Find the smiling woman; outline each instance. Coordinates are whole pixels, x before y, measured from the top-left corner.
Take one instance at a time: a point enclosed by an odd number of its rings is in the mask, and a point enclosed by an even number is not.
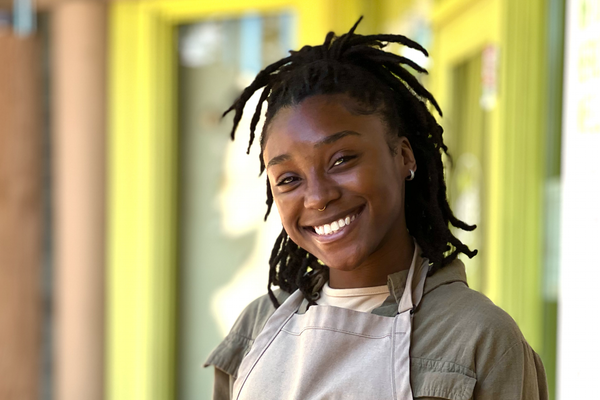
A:
[[[426,72],[412,61],[383,50],[387,42],[399,43],[427,54],[418,44],[400,35],[361,36],[354,33],[356,26],[338,39],[330,32],[321,46],[307,46],[263,70],[228,111],[235,111],[232,139],[248,99],[259,89],[263,90],[251,124],[250,143],[252,147],[263,101],[269,102],[261,139],[261,168],[267,175],[267,216],[274,201],[284,227],[271,253],[268,294],[248,305],[226,338],[209,357],[206,365],[215,365],[215,399],[387,399],[434,398],[457,399],[547,399],[545,375],[539,357],[529,346],[512,319],[483,296],[467,287],[463,263],[456,258],[460,252],[470,257],[477,255],[452,234],[449,225],[469,231],[475,228],[455,218],[447,202],[441,154],[446,151],[441,128],[427,108],[429,103],[442,115],[434,98],[405,67]]]

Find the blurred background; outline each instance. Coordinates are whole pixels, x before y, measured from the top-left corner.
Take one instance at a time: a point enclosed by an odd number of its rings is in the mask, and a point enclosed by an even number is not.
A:
[[[453,159],[446,171],[450,200],[456,215],[479,228],[472,233],[459,232],[460,239],[479,250],[479,256],[466,262],[470,286],[486,294],[516,320],[530,344],[543,358],[553,399],[596,398],[600,351],[600,261],[594,253],[600,246],[600,171],[597,154],[600,144],[600,0],[115,0],[0,0],[0,399],[87,400],[210,399],[213,371],[202,366],[211,349],[223,338],[246,303],[266,292],[269,253],[281,226],[275,211],[265,223],[265,178],[259,178],[258,148],[245,155],[249,120],[243,119],[236,143],[228,139],[232,119],[219,116],[264,66],[307,44],[320,44],[329,30],[344,33],[363,15],[358,33],[401,33],[429,49],[429,58],[396,45],[389,48],[427,67],[431,74],[421,78],[445,111],[441,121]]]

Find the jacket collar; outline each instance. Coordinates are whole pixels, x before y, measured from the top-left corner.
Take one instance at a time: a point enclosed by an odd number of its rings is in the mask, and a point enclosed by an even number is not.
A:
[[[462,261],[458,259],[456,259],[443,268],[437,271],[426,279],[424,289],[424,295],[443,285],[455,282],[462,282],[468,285],[467,283],[465,267]],[[403,270],[390,275],[388,275],[387,283],[390,295],[394,297],[396,303],[398,303],[403,295],[408,273],[408,270]],[[419,265],[425,261],[429,261],[418,256],[416,260],[417,265]]]

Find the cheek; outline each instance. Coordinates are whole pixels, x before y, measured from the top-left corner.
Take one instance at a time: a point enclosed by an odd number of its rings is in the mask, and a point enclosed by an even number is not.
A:
[[[349,190],[356,193],[362,193],[370,197],[372,201],[383,202],[393,201],[397,199],[397,194],[399,194],[401,189],[401,184],[392,168],[386,164],[378,164],[374,162],[367,167],[362,168],[355,174],[350,174],[344,178],[341,184]]]
[[[389,220],[394,219],[401,210],[403,206],[402,194],[403,186],[403,181],[396,175],[394,170],[388,165],[379,165],[378,167],[366,170],[358,177],[359,179],[356,184],[356,190],[360,190],[370,197],[370,202],[373,208],[373,214],[376,219],[381,220]]]
[[[298,239],[296,234],[298,215],[297,205],[293,200],[293,196],[278,196],[273,198],[276,206],[283,226],[286,231],[291,238],[297,243],[297,239]]]

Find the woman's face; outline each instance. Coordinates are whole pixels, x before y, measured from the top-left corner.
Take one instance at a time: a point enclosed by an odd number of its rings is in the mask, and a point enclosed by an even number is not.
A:
[[[390,150],[388,128],[379,115],[356,115],[349,111],[356,108],[356,102],[346,95],[319,95],[307,98],[300,105],[279,110],[269,125],[263,155],[272,192],[285,230],[294,242],[321,260],[333,270],[352,271],[368,265],[375,266],[396,255],[399,243],[407,237],[404,209],[404,180],[410,175],[409,168],[416,170],[414,157],[407,138],[395,138],[396,155]]]

